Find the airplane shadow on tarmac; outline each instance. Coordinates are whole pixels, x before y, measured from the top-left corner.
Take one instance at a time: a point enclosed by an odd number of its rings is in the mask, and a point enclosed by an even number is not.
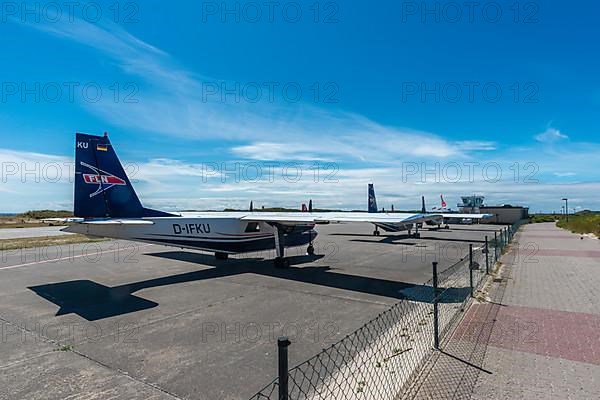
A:
[[[206,269],[110,287],[90,280],[76,280],[29,287],[33,292],[60,307],[57,316],[74,313],[89,321],[94,321],[156,307],[158,303],[133,295],[138,291],[143,289],[218,278],[243,274],[255,274],[340,289],[394,298],[431,303],[433,296],[433,289],[429,286],[347,274],[336,272],[328,266],[315,266],[299,267],[294,265],[315,261],[323,256],[299,256],[289,257],[292,266],[286,269],[274,268],[272,260],[251,258],[243,259],[216,260],[213,256],[183,251],[164,252],[147,254],[152,256],[212,266]],[[470,288],[448,288],[440,297],[441,303],[461,303],[470,293]]]
[[[334,235],[341,236],[360,237],[371,238],[369,239],[351,239],[349,241],[371,243],[379,243],[399,245],[409,246],[413,246],[417,244],[416,242],[410,242],[400,241],[398,240],[413,239],[413,237],[408,235],[387,235],[375,236],[371,234],[332,234],[333,237]],[[475,239],[445,238],[441,237],[425,236],[422,231],[420,240],[443,241],[470,243],[485,243],[485,240]]]

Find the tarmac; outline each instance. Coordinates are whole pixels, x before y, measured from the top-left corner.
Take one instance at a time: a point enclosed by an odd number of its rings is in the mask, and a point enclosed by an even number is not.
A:
[[[320,234],[315,244],[317,256],[304,256],[305,248],[287,249],[293,265],[287,270],[272,267],[273,252],[242,255],[223,261],[201,252],[121,241],[112,241],[10,251],[0,253],[0,399],[61,399],[65,398],[108,399],[247,399],[272,380],[277,372],[277,336],[290,336],[290,366],[299,363],[352,332],[370,320],[431,278],[431,261],[438,261],[440,272],[467,255],[469,244],[480,246],[501,227],[489,225],[453,226],[448,230],[422,231],[420,240],[399,234],[372,236],[372,227],[362,224],[318,225]]]
[[[432,359],[414,386],[415,390],[409,397],[415,399],[595,399],[600,398],[600,302],[597,290],[600,285],[600,242],[597,238],[574,234],[556,227],[553,223],[524,225],[507,253],[501,258],[502,269],[490,288],[487,301],[473,304],[452,336]]]
[[[22,238],[37,237],[56,236],[65,235],[69,235],[72,233],[64,232],[59,231],[65,227],[63,226],[52,226],[50,227],[44,227],[22,228],[4,228],[0,229],[0,240],[5,239],[13,239]]]

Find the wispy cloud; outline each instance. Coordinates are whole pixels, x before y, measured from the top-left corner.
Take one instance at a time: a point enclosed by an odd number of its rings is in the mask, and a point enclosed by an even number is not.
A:
[[[93,105],[84,104],[89,111],[119,126],[190,139],[210,139],[233,140],[247,143],[232,147],[232,154],[253,159],[294,160],[346,159],[371,162],[376,159],[384,162],[405,156],[416,157],[465,157],[467,152],[495,150],[495,143],[479,141],[449,141],[433,133],[383,125],[358,114],[327,110],[309,103],[289,104],[284,102],[251,104],[243,102],[224,103],[217,99],[207,100],[202,94],[203,82],[208,79],[183,68],[167,53],[133,36],[115,24],[98,25],[79,20],[73,23],[33,24],[35,28],[51,35],[91,47],[110,59],[127,74],[135,76],[146,83],[137,103],[116,103],[107,98]]]
[[[554,175],[558,177],[567,177],[576,176],[577,174],[573,172],[555,172]]]
[[[432,207],[442,193],[452,207],[458,202],[459,196],[468,193],[479,193],[486,196],[488,204],[501,204],[505,203],[535,205],[537,210],[551,211],[566,193],[573,198],[573,204],[588,208],[600,208],[600,203],[596,195],[600,189],[600,182],[590,181],[528,182],[523,175],[515,179],[513,159],[497,163],[504,173],[499,180],[491,180],[482,173],[485,164],[479,165],[471,177],[466,174],[467,168],[463,166],[463,177],[454,180],[455,173],[443,172],[446,164],[440,164],[436,173],[434,164],[417,165],[419,169],[428,169],[413,173],[404,169],[401,161],[384,166],[370,167],[361,165],[336,169],[322,170],[316,176],[312,163],[296,162],[302,172],[297,180],[292,169],[286,176],[285,165],[279,165],[267,171],[267,163],[257,163],[264,170],[259,178],[253,169],[248,175],[241,171],[251,163],[240,162],[242,170],[235,168],[230,164],[217,171],[206,165],[162,158],[131,163],[123,159],[135,187],[144,205],[167,210],[245,208],[250,199],[257,205],[295,207],[311,198],[321,207],[361,209],[366,205],[366,183],[375,183],[380,205],[387,208],[394,204],[396,209],[418,209],[421,194],[425,196]],[[73,159],[61,156],[0,149],[3,170],[0,203],[0,210],[6,212],[45,208],[72,209]],[[575,158],[581,153],[572,153],[570,157]],[[531,178],[538,179],[540,174],[534,174]]]
[[[143,86],[137,103],[116,103],[107,99],[94,104],[83,104],[88,111],[117,126],[191,140],[220,139],[230,151],[222,156],[245,160],[297,161],[332,161],[340,164],[337,182],[316,182],[308,178],[292,183],[283,179],[258,182],[204,179],[202,165],[171,159],[150,159],[137,163],[136,188],[147,205],[168,209],[243,207],[250,198],[271,205],[294,205],[311,195],[324,206],[347,208],[362,208],[367,182],[376,181],[382,204],[395,202],[397,208],[418,208],[421,193],[435,199],[443,192],[450,203],[453,196],[476,192],[486,194],[491,203],[513,202],[535,204],[550,210],[558,194],[568,191],[583,201],[600,206],[593,194],[600,189],[599,184],[585,181],[599,146],[570,142],[567,135],[552,127],[534,137],[536,141],[548,144],[564,142],[560,152],[548,145],[542,151],[529,147],[497,154],[498,145],[494,142],[474,140],[452,140],[434,133],[381,124],[362,115],[338,110],[324,109],[314,104],[262,103],[226,103],[202,98],[202,82],[215,80],[186,69],[167,53],[133,36],[115,24],[100,25],[76,21],[62,24],[32,24],[33,29],[95,49],[103,60],[107,59],[125,74],[135,77]],[[504,173],[501,181],[490,184],[479,175],[474,181],[430,182],[414,179],[404,182],[401,175],[404,162],[426,162],[429,169],[437,162],[474,161],[500,164]],[[72,185],[59,181],[60,191],[16,181],[2,190],[15,194],[5,205],[34,208],[34,199],[25,205],[16,198],[41,199],[33,195],[41,190],[50,193],[43,204],[70,204]],[[30,163],[36,158],[53,157],[49,155],[13,154]],[[535,178],[542,178],[538,184],[523,184],[523,178],[533,171]],[[558,178],[574,177],[577,173],[578,182],[556,183]],[[517,161],[519,174],[515,182],[514,165]],[[503,154],[511,154],[508,161]]]
[[[558,130],[553,128],[548,128],[547,130],[535,136],[535,138],[538,142],[547,143],[554,143],[559,141],[568,139],[568,136],[562,133]]]

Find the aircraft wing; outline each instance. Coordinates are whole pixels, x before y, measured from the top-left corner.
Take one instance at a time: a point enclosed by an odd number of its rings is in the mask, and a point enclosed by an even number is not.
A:
[[[144,219],[106,219],[86,220],[81,218],[76,221],[69,221],[74,222],[81,224],[92,225],[153,225],[154,223],[153,221]]]
[[[67,217],[69,218],[47,218],[41,219],[42,222],[47,223],[63,223],[82,222],[84,218],[71,217]]]
[[[386,223],[391,224],[407,224],[424,222],[437,220],[443,215],[439,214],[424,214],[394,213],[390,214],[384,213],[348,212],[305,213],[254,213],[243,216],[239,219],[246,221],[274,223],[279,223],[285,225],[297,225],[315,223],[340,222]]]

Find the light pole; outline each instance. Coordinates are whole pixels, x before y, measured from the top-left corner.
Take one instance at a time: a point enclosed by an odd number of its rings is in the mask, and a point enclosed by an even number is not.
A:
[[[563,201],[565,201],[565,208],[566,222],[568,222],[568,217],[569,213],[568,208],[568,198],[562,198]]]

